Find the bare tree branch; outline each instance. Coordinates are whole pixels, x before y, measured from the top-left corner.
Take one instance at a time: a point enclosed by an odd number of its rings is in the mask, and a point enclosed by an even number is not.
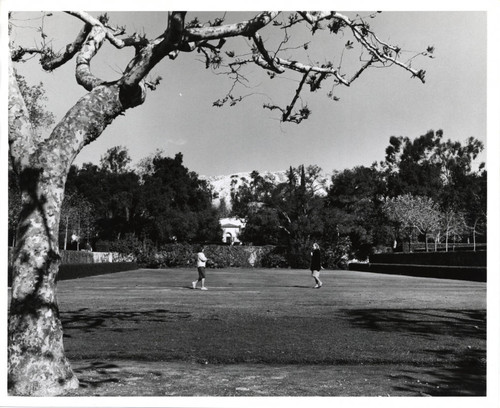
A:
[[[285,69],[275,64],[275,60],[269,54],[264,46],[261,36],[256,32],[252,37],[256,45],[259,52],[261,53],[262,57],[254,56],[255,62],[259,65],[264,66],[268,69],[279,74],[280,73],[284,73]],[[263,63],[262,59],[265,61]]]
[[[382,63],[390,62],[412,73],[413,77],[418,77],[424,84],[425,80],[425,71],[412,69],[409,65],[402,62],[383,50],[378,49],[376,45],[377,43],[392,51],[398,51],[397,47],[391,46],[379,40],[371,30],[370,31],[365,23],[357,24],[352,21],[346,16],[337,12],[317,12],[313,13],[309,12],[298,12],[302,17],[312,25],[316,24],[320,21],[330,19],[334,19],[342,21],[345,25],[349,27],[357,41],[368,51],[372,54],[372,56]],[[368,38],[368,35],[372,36],[374,43],[370,42]]]
[[[354,81],[369,67],[376,63],[397,65],[410,72],[424,82],[425,71],[412,69],[410,65],[398,59],[400,49],[384,42],[377,37],[362,20],[353,21],[343,14],[334,11],[320,12],[301,11],[289,17],[289,23],[286,27],[275,19],[280,12],[261,12],[251,19],[233,24],[222,24],[223,19],[218,19],[213,23],[204,26],[196,19],[187,25],[185,21],[186,11],[175,11],[168,14],[167,27],[159,37],[150,41],[135,34],[123,40],[116,36],[125,34],[125,28],[113,28],[108,24],[107,15],[96,18],[85,12],[66,11],[86,24],[75,41],[67,46],[65,52],[59,56],[52,55],[45,49],[18,49],[13,52],[13,60],[20,60],[23,55],[39,53],[43,55],[44,68],[51,70],[69,60],[78,52],[76,74],[78,83],[90,90],[104,81],[94,76],[90,69],[90,63],[106,39],[117,48],[134,46],[136,50],[135,57],[130,61],[118,83],[129,94],[138,95],[138,99],[143,99],[145,86],[155,90],[157,82],[146,82],[145,78],[157,63],[167,56],[173,60],[181,52],[190,52],[197,50],[204,55],[205,66],[216,68],[222,65],[221,51],[227,38],[241,36],[251,38],[255,44],[252,59],[239,59],[226,65],[230,70],[225,74],[236,75],[233,86],[245,77],[238,69],[252,61],[257,65],[269,71],[271,76],[284,73],[288,70],[300,73],[303,77],[291,103],[285,108],[279,108],[282,113],[282,120],[287,121],[299,122],[310,115],[310,110],[306,107],[296,114],[291,114],[305,83],[309,83],[311,91],[319,89],[322,82],[332,76],[336,83],[348,86]],[[362,48],[370,53],[371,58],[348,79],[329,62],[320,66],[313,65],[278,57],[284,42],[272,53],[267,49],[259,31],[271,23],[284,28],[303,22],[309,23],[314,31],[322,28],[319,24],[324,21],[334,21],[328,26],[334,34],[342,28],[348,28]],[[222,106],[223,102],[229,100],[234,101],[238,99],[229,94],[216,106]],[[211,40],[220,40],[217,44],[210,43]],[[226,53],[232,59],[234,54]],[[279,109],[274,105],[272,109]]]
[[[27,54],[43,54],[43,49],[34,48],[22,47],[20,46],[15,49],[11,51],[11,59],[13,62],[17,62],[21,61],[23,57]]]
[[[135,34],[127,39],[123,40],[117,38],[114,33],[115,29],[110,28],[107,24],[105,24],[98,19],[85,12],[66,11],[66,13],[76,17],[83,21],[86,25],[93,26],[98,26],[105,30],[106,37],[112,45],[119,49],[129,46],[144,45],[146,40],[140,37]],[[121,34],[125,31],[121,29],[117,31]]]
[[[97,53],[102,45],[106,37],[106,29],[101,25],[94,25],[92,28],[81,50],[78,54],[76,60],[76,75],[77,83],[83,86],[86,90],[90,91],[95,87],[105,82],[91,73],[90,67],[90,63],[92,59]]]
[[[19,47],[12,51],[12,56],[11,54],[12,61],[19,61],[27,54],[39,54],[42,56],[40,61],[43,69],[47,71],[51,71],[61,66],[73,58],[76,53],[80,50],[87,36],[90,32],[92,25],[86,24],[82,29],[75,40],[71,44],[66,45],[65,50],[62,54],[56,54],[49,48],[45,46],[41,48],[35,48]]]
[[[304,74],[304,75],[296,91],[296,93],[290,105],[288,105],[285,113],[283,117],[283,121],[285,121],[289,120],[290,116],[295,105],[300,95],[302,88],[306,81],[308,76],[309,76],[310,71],[309,71]],[[299,116],[295,115],[293,115],[298,117],[294,118],[293,118],[296,123],[299,123],[305,118],[302,112]]]
[[[76,53],[80,50],[84,43],[87,37],[91,30],[92,25],[85,24],[84,26],[77,36],[73,43],[68,44],[65,48],[65,52],[60,55],[57,55],[52,58],[46,56],[45,60],[43,57],[41,62],[44,69],[48,71],[51,71],[61,66],[73,58]]]
[[[186,40],[191,41],[208,40],[232,37],[241,36],[251,37],[254,34],[260,29],[272,22],[279,14],[279,12],[262,12],[252,19],[238,23],[218,26],[197,28],[199,27],[185,29]]]
[[[370,66],[373,64],[374,60],[372,59],[371,59],[364,64],[351,78],[348,82],[350,84],[358,78],[363,72],[365,70]]]
[[[307,106],[303,107],[299,112],[292,115],[293,109],[299,97],[302,90],[304,84],[305,84],[310,72],[306,72],[303,77],[290,104],[284,109],[280,107],[275,105],[265,104],[264,107],[271,110],[279,109],[282,113],[282,122],[292,122],[298,124],[303,120],[308,118],[311,113]]]

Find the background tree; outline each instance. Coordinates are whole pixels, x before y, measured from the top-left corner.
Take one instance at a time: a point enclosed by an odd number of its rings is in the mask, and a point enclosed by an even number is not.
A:
[[[246,224],[239,238],[243,242],[247,244],[252,244],[257,246],[268,245],[281,245],[280,237],[281,233],[280,228],[280,221],[277,209],[269,205],[265,205],[252,211],[251,210],[245,218]]]
[[[437,151],[441,142],[442,135],[442,131],[435,132],[431,130],[425,134],[412,140],[407,137],[391,137],[386,152],[385,162],[381,163],[386,173],[387,186],[390,197],[395,197],[400,195],[411,194],[415,196],[424,196],[432,198],[437,202],[443,186],[441,164],[437,156]]]
[[[465,197],[465,220],[468,228],[472,235],[472,239],[474,246],[474,250],[476,250],[476,245],[477,235],[482,236],[484,241],[486,239],[487,227],[487,173],[484,169],[480,174],[472,175],[471,178],[470,188]]]
[[[146,235],[158,244],[173,242],[193,242],[220,241],[220,227],[218,222],[216,209],[212,207],[211,192],[206,181],[200,180],[195,172],[190,172],[183,164],[183,155],[179,152],[174,158],[162,157],[156,157],[153,161],[154,171],[143,176],[143,184],[141,188],[141,205],[144,215]]]
[[[112,172],[105,168],[94,165],[90,163],[85,163],[80,170],[74,166],[70,171],[66,185],[66,190],[84,197],[87,202],[91,204],[94,215],[96,235],[100,240],[115,240],[123,238],[127,234],[139,234],[141,226],[140,191],[139,176],[132,171]]]
[[[82,195],[75,193],[66,193],[61,209],[60,236],[63,236],[63,249],[74,249],[79,250],[83,248],[82,245],[88,243],[90,244],[94,239],[96,221],[95,218],[95,212],[92,204],[85,199]],[[79,239],[74,242],[70,238],[74,235]]]
[[[481,191],[481,174],[484,170],[484,163],[480,163],[475,169],[475,161],[484,148],[483,143],[472,137],[468,138],[464,143],[443,139],[443,130],[435,132],[431,130],[425,134],[412,140],[407,137],[391,137],[387,148],[385,161],[381,163],[381,168],[387,183],[387,194],[392,197],[408,194],[425,196],[433,199],[445,213],[465,213],[470,225],[474,225],[474,214],[482,213],[476,205],[478,197],[482,195]],[[482,202],[486,203],[484,196]]]
[[[269,204],[271,200],[272,192],[277,185],[270,174],[262,176],[258,171],[255,170],[250,173],[250,180],[245,177],[233,178],[231,182],[231,191],[230,195],[231,199],[231,213],[237,217],[244,218],[254,213],[256,210],[264,205]]]
[[[383,176],[375,166],[369,167],[359,166],[352,169],[347,169],[341,172],[336,172],[332,177],[332,182],[326,198],[326,207],[330,209],[331,215],[325,222],[335,222],[335,231],[344,235],[348,235],[353,246],[356,250],[356,256],[362,259],[366,258],[373,246],[385,241],[387,237],[384,225],[385,220],[382,214],[382,205],[384,198],[387,193],[386,186]]]
[[[187,20],[185,11],[168,13],[165,30],[152,40],[137,34],[126,36],[125,28],[113,27],[106,14],[96,18],[88,13],[70,11],[66,13],[82,22],[82,30],[60,54],[52,50],[42,29],[41,48],[11,45],[11,61],[9,68],[9,149],[13,170],[19,175],[22,198],[22,208],[13,260],[12,298],[10,307],[8,347],[9,361],[8,376],[10,393],[18,395],[50,395],[62,393],[77,386],[78,382],[64,354],[61,327],[55,293],[55,280],[60,262],[58,236],[60,215],[66,179],[74,159],[85,145],[98,138],[116,117],[145,102],[146,88],[155,89],[159,84],[159,78],[152,79],[147,76],[155,66],[166,58],[173,60],[181,53],[198,51],[204,59],[206,66],[221,67],[238,83],[242,80],[243,70],[253,63],[275,76],[285,73],[298,74],[299,84],[286,107],[268,103],[265,107],[279,113],[281,121],[299,123],[310,115],[311,111],[306,105],[296,106],[306,83],[314,91],[329,81],[334,85],[348,86],[366,72],[368,67],[395,66],[408,71],[412,76],[424,81],[426,73],[401,60],[400,48],[381,41],[365,21],[336,12],[300,12],[287,15],[277,12],[263,12],[244,22],[225,24],[223,18],[202,25],[198,19]],[[76,80],[87,92],[68,111],[48,136],[43,138],[34,132],[24,98],[20,90],[13,64],[37,53],[43,68],[51,72],[76,57]],[[333,35],[351,36],[350,49],[357,45],[366,57],[351,73],[331,61],[316,65],[288,58],[289,50],[282,48],[282,41],[271,51],[259,32],[264,28],[279,30],[281,38],[287,38],[297,26],[308,25],[311,35],[324,28]],[[105,42],[120,49],[132,46],[136,53],[116,80],[101,79],[91,71],[91,64]],[[252,44],[251,53],[246,56],[225,53],[233,62],[222,66],[222,50],[228,39],[240,36],[248,39]],[[229,93],[216,106],[238,102],[238,98]]]
[[[230,217],[231,213],[231,210],[230,210],[226,201],[224,198],[222,198],[219,203],[217,207],[217,215],[219,219],[223,218],[227,218]],[[220,198],[217,196],[213,198]]]
[[[55,117],[53,113],[47,110],[45,103],[47,100],[46,92],[43,83],[41,82],[37,85],[29,85],[24,77],[16,73],[15,75],[20,91],[25,102],[30,123],[33,131],[39,134],[50,127],[55,123]]]
[[[440,221],[439,219],[440,227],[436,230],[439,231],[439,236],[444,235],[445,243],[445,251],[447,252],[449,248],[449,241],[450,237],[454,239],[454,241],[464,235],[467,231],[467,227],[464,213],[459,212],[455,212],[451,210],[440,212]],[[437,243],[439,242],[439,238],[435,240],[436,243],[435,250],[437,250]]]
[[[437,206],[431,198],[408,194],[389,199],[384,203],[383,210],[387,217],[398,224],[400,230],[404,232],[409,241],[411,251],[411,240],[415,233],[424,235],[425,247],[426,251],[429,251],[427,236],[439,228],[440,218],[440,212]]]
[[[280,242],[287,248],[289,264],[293,267],[307,267],[305,253],[309,253],[313,240],[320,240],[323,232],[323,226],[320,215],[323,201],[317,194],[317,182],[321,169],[316,166],[307,166],[301,165],[296,168],[290,167],[287,173],[288,181],[282,183],[277,186],[272,198],[273,206],[277,211],[279,222],[279,228],[281,233]]]
[[[120,174],[126,172],[128,166],[131,161],[127,148],[122,146],[116,146],[107,150],[106,154],[101,157],[101,167],[106,171],[116,174]]]

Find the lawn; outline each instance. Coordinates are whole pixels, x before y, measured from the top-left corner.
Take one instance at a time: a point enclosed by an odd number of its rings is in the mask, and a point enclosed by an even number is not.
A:
[[[326,271],[322,273],[323,288],[314,290],[309,271],[300,270],[233,269],[208,270],[207,283],[208,291],[192,290],[189,283],[197,277],[194,269],[140,270],[58,282],[58,295],[65,336],[65,349],[82,385],[73,395],[82,396],[105,395],[208,395],[327,396],[424,395],[486,395],[486,283],[408,277],[348,271]]]

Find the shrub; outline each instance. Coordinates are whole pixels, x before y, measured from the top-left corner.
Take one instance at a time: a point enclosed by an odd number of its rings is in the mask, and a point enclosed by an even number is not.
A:
[[[236,267],[255,267],[261,266],[262,251],[261,247],[245,246],[233,246],[211,245],[206,247],[206,251],[205,253],[211,262],[210,266],[215,268]]]
[[[79,251],[61,250],[60,252],[61,260],[61,264],[83,264],[85,263],[90,264],[94,263],[94,259],[92,253],[84,251]]]
[[[94,251],[99,252],[111,252],[110,248],[112,243],[111,241],[106,241],[100,240],[96,242],[94,249]]]
[[[288,265],[293,268],[302,269],[306,269],[310,267],[311,250],[312,242],[307,241],[303,242],[296,241],[291,244],[291,247],[287,248],[285,255]]]
[[[324,249],[323,254],[323,266],[328,269],[347,269],[348,265],[348,262],[352,247],[349,237],[340,237],[336,244],[333,246],[328,246]]]
[[[215,244],[205,245],[205,254],[209,260],[206,267],[213,268],[244,267],[287,268],[291,267],[296,268],[309,268],[311,248],[305,244],[296,245],[294,249],[271,246],[234,246]],[[110,243],[109,248],[117,252],[131,255],[131,260],[144,267],[155,268],[196,267],[196,254],[199,249],[199,244],[183,244],[177,243],[164,245],[158,250],[154,249],[152,245],[148,245],[134,238],[130,238],[116,243]],[[346,268],[348,258],[351,248],[350,239],[342,238],[333,246],[323,246],[323,266],[329,269]]]
[[[195,255],[197,252],[197,247],[189,244],[166,244],[159,249],[156,253],[152,253],[152,262],[150,262],[151,266],[162,268],[169,267],[183,267],[195,265]]]
[[[259,267],[264,266],[266,256],[274,249],[274,246],[259,247],[247,246],[238,246],[218,245],[213,244],[209,245],[205,245],[205,254],[209,260],[206,267],[213,268],[242,267]],[[199,249],[199,245],[187,244],[168,244],[163,246],[158,250],[150,248],[141,248],[135,252],[135,259],[137,263],[146,267],[153,268],[190,267],[194,267],[196,263],[196,254]],[[286,263],[281,262],[283,257],[281,256],[279,265],[287,267]]]
[[[282,254],[274,252],[269,252],[262,257],[262,259],[261,263],[262,267],[271,268],[288,268],[289,266],[286,257]]]

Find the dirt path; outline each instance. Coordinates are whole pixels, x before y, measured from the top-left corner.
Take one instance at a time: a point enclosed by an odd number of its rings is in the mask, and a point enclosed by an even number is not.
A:
[[[198,396],[342,396],[346,397],[359,396],[385,397],[392,396],[471,396],[485,394],[484,376],[479,371],[474,375],[468,373],[470,384],[464,387],[464,381],[459,381],[464,369],[460,367],[418,367],[389,365],[385,366],[267,365],[262,364],[204,365],[182,362],[159,363],[155,362],[119,361],[103,363],[92,361],[81,361],[72,363],[80,380],[80,388],[69,396]]]

